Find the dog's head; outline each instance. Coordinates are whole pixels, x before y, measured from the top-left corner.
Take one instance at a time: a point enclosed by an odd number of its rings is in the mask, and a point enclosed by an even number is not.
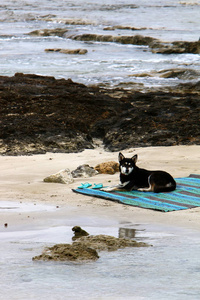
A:
[[[135,155],[131,158],[125,158],[123,154],[120,151],[119,156],[119,167],[121,174],[128,175],[134,170],[137,159],[137,155]]]

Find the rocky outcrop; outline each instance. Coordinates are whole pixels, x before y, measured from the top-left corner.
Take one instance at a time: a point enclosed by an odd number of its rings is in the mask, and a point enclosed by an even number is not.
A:
[[[72,35],[71,36],[69,32],[68,37],[69,38],[80,41],[87,41],[108,42],[112,42],[124,44],[140,45],[149,46],[149,47],[153,53],[170,54],[177,54],[188,53],[199,54],[200,52],[200,41],[193,42],[181,41],[175,41],[171,43],[167,42],[163,42],[157,39],[152,37],[139,35],[129,36],[120,36],[106,35],[90,34]]]
[[[152,246],[142,242],[138,242],[134,240],[125,238],[117,238],[112,236],[104,235],[99,235],[91,236],[79,226],[76,226],[71,229],[76,232],[73,238],[74,242],[71,244],[59,244],[52,246],[54,247],[49,247],[45,248],[42,254],[37,256],[33,257],[33,260],[54,261],[79,261],[98,260],[99,256],[97,251],[115,251],[119,249],[122,249],[126,247],[147,247]]]
[[[33,74],[26,75],[19,73],[12,77],[0,76],[0,91],[1,103],[0,118],[1,122],[0,139],[0,153],[4,153],[13,155],[20,154],[27,154],[51,152],[77,152],[86,149],[92,149],[93,145],[91,133],[91,129],[94,123],[101,119],[101,120],[115,116],[131,105],[120,101],[117,102],[112,98],[102,93],[96,88],[89,88],[81,84],[74,83],[70,80],[61,79],[57,81],[54,77],[31,75]]]
[[[187,53],[200,54],[200,41],[193,42],[181,41],[176,41],[172,43],[160,43],[162,42],[151,44],[151,49],[153,53],[168,54],[180,54]]]
[[[80,151],[94,148],[93,138],[101,140],[107,150],[116,151],[131,147],[152,146],[166,146],[183,144],[187,145],[200,144],[200,130],[199,123],[200,109],[199,104],[200,82],[195,82],[183,84],[163,90],[142,93],[132,90],[115,89],[105,90],[94,87],[87,87],[69,80],[60,79],[56,81],[54,77],[18,74],[12,77],[0,76],[0,96],[1,100],[0,121],[0,153],[10,155],[35,154],[49,152],[62,152],[67,153]]]
[[[72,33],[68,29],[62,28],[57,28],[53,29],[45,29],[35,30],[27,34],[34,36],[55,36],[66,37],[75,40],[81,41],[112,42],[124,44],[140,45],[149,46],[150,50],[154,53],[167,54],[178,54],[187,53],[200,54],[200,41],[194,41],[192,42],[184,41],[164,42],[152,37],[139,35],[129,35],[125,36],[121,35],[105,35],[85,33],[85,34]],[[121,30],[129,30],[133,31],[138,30],[144,30],[147,28],[137,28],[129,26],[116,26],[118,25],[110,27],[106,27],[103,29],[111,31],[116,29]],[[46,49],[46,51],[51,51],[60,52],[64,53],[69,54],[70,50],[66,49],[60,49],[54,48],[56,49]],[[78,49],[77,54],[85,54],[86,49]]]
[[[88,41],[107,42],[114,42],[124,44],[143,45],[149,45],[159,40],[156,39],[151,37],[139,35],[131,36],[121,36],[105,35],[91,34],[71,35],[71,37],[69,33],[68,39],[69,38],[80,41]]]
[[[99,172],[97,173],[104,174],[112,174],[110,175],[114,174],[119,171],[119,164],[117,162],[113,161],[111,161],[107,162],[101,163],[95,166],[94,169]]]

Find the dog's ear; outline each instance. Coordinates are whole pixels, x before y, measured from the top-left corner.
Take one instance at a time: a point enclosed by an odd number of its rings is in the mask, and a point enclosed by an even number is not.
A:
[[[123,160],[125,157],[124,156],[120,151],[118,158],[119,162]]]
[[[137,162],[137,158],[138,158],[137,154],[135,155],[131,158],[135,164]]]

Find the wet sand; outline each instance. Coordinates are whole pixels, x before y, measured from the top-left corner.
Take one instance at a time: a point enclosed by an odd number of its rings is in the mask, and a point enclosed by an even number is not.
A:
[[[112,175],[99,175],[89,178],[84,178],[74,179],[73,184],[44,183],[43,179],[47,176],[66,168],[74,171],[80,164],[88,164],[93,167],[100,163],[113,160],[117,162],[118,156],[118,152],[107,152],[100,148],[92,150],[86,150],[80,153],[62,154],[48,153],[44,155],[22,156],[0,156],[1,169],[0,178],[0,215],[1,219],[0,226],[0,231],[8,231],[23,230],[41,228],[47,228],[53,226],[72,226],[76,225],[85,226],[118,226],[118,224],[126,224],[130,223],[174,226],[200,230],[200,207],[186,210],[165,213],[151,210],[128,206],[97,198],[80,195],[72,192],[72,189],[78,187],[82,182],[99,183],[106,185],[118,183],[119,173]],[[150,169],[162,169],[168,171],[175,177],[184,177],[192,174],[200,174],[200,146],[172,146],[170,147],[164,147],[134,148],[123,151],[123,154],[130,157],[137,153],[138,155],[138,166]]]

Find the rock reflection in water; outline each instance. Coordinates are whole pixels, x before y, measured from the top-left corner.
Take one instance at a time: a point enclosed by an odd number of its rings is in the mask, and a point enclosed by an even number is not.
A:
[[[129,228],[119,228],[119,238],[135,238],[136,230],[137,229]]]

